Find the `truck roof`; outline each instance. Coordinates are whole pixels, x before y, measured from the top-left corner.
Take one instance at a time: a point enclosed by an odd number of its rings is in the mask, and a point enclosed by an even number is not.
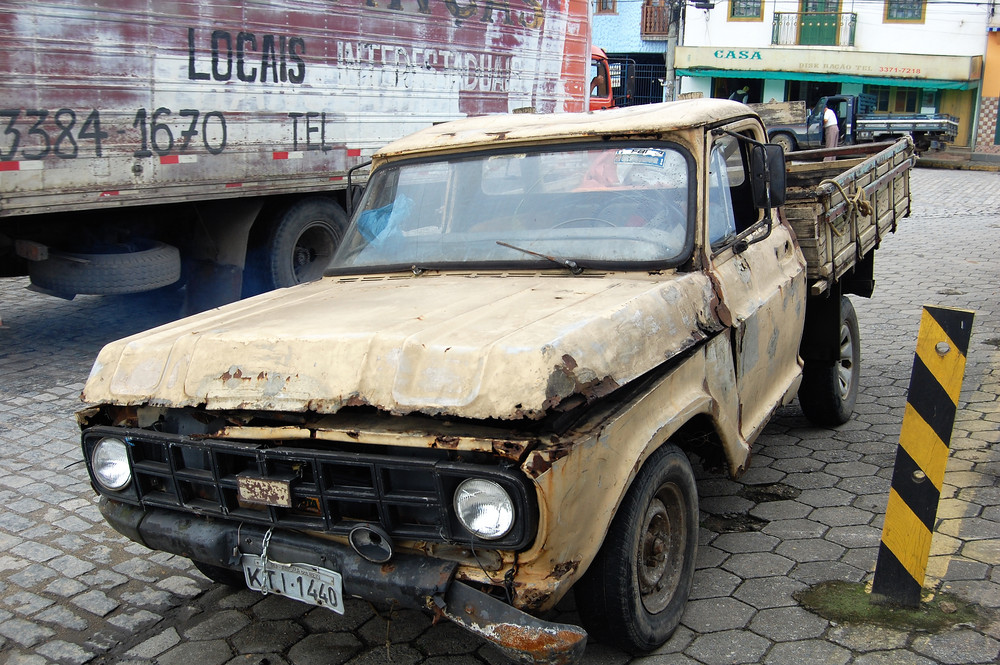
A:
[[[443,152],[483,147],[510,146],[541,142],[570,142],[619,136],[653,136],[676,130],[680,130],[753,115],[752,110],[738,102],[716,99],[693,99],[580,113],[528,114],[508,114],[473,117],[435,125],[393,142],[376,152],[372,159],[379,161],[428,152]]]

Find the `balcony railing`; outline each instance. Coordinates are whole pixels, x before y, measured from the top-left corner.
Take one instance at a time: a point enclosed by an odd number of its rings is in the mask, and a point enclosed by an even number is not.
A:
[[[775,12],[772,31],[772,45],[811,45],[854,46],[857,17],[856,13],[816,12]]]
[[[671,36],[671,7],[666,0],[647,0],[642,7],[641,37],[644,39],[663,40]]]

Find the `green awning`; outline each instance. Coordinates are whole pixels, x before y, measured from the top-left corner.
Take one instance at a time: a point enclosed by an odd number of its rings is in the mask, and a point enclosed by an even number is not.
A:
[[[753,79],[770,79],[851,83],[932,89],[968,90],[977,87],[978,81],[943,80],[937,79],[914,79],[818,73],[716,69],[712,68],[699,68],[695,69],[676,69],[677,76],[728,78]]]

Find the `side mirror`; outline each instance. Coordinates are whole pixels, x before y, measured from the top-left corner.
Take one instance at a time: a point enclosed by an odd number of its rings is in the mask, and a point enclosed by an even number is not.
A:
[[[754,144],[750,153],[750,165],[752,193],[755,207],[766,209],[783,205],[786,197],[786,179],[785,156],[783,148],[775,144]]]
[[[354,173],[361,169],[370,167],[372,162],[369,160],[350,168],[347,173],[346,208],[347,216],[349,220],[353,217],[353,214],[362,197],[367,186],[367,181],[360,185],[353,182]]]

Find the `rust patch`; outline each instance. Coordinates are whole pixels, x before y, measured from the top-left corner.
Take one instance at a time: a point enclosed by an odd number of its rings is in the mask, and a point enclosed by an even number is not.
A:
[[[552,445],[540,450],[534,451],[528,464],[526,470],[532,478],[536,478],[551,469],[552,465],[559,460],[569,455],[574,446],[573,441],[561,442],[555,437]]]
[[[551,464],[539,453],[537,452],[532,455],[531,459],[527,466],[527,472],[532,478],[536,478],[551,469]]]
[[[553,463],[569,455],[573,447],[572,442],[554,442],[546,451],[549,463]]]
[[[617,381],[610,375],[583,381],[576,371],[579,367],[574,358],[567,354],[562,357],[563,364],[554,366],[554,371],[549,375],[546,391],[547,398],[543,404],[543,409],[548,410],[568,401],[567,408],[573,408],[578,405],[572,400],[576,396],[580,396],[588,402],[604,397],[620,387]],[[594,376],[594,372],[584,369],[579,373]]]
[[[492,630],[500,644],[512,649],[529,654],[536,659],[541,659],[545,662],[555,664],[572,662],[573,658],[567,653],[560,653],[569,646],[576,644],[583,638],[582,634],[569,630],[544,631],[514,624],[506,623],[496,625]]]
[[[346,400],[345,405],[351,407],[368,406],[368,402],[364,399],[357,395],[353,395]]]
[[[529,446],[521,442],[502,440],[493,440],[491,443],[493,452],[501,457],[515,461],[520,461],[527,450]]]
[[[138,426],[138,410],[134,407],[119,407],[112,410],[112,425],[122,427],[133,427]]]
[[[710,305],[715,312],[720,322],[726,327],[733,327],[733,316],[727,305],[721,300],[722,287],[717,275],[710,271],[706,271],[711,283],[713,292]]]
[[[458,448],[460,439],[456,436],[439,436],[435,438],[432,447],[448,449],[454,449]]]
[[[92,423],[93,419],[101,413],[101,409],[95,406],[93,407],[89,407],[76,412],[75,417],[76,415],[77,424],[82,428],[87,427]]]
[[[360,439],[360,432],[356,430],[350,430],[345,432],[345,434],[349,437],[353,439]]]
[[[609,394],[621,386],[612,377],[607,376],[599,381],[586,384],[581,387],[581,392],[589,399],[598,399]]]
[[[234,372],[228,370],[219,377],[222,382],[227,382],[233,379],[245,381],[251,381],[253,377],[244,376],[240,368],[236,368]]]
[[[516,598],[515,605],[524,610],[530,611],[547,603],[551,596],[551,593],[547,591],[541,591],[526,584],[522,583],[515,584],[516,594]]]
[[[578,561],[568,561],[556,565],[548,576],[546,577],[558,580],[564,577],[568,574],[574,573],[578,569],[580,562]]]
[[[292,508],[290,483],[287,481],[263,478],[258,478],[240,475],[237,479],[238,495],[242,500],[253,504]]]

